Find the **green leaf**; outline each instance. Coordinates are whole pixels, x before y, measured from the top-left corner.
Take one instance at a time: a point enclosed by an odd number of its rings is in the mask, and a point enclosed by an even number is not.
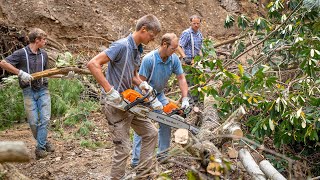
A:
[[[225,28],[229,28],[233,26],[234,20],[233,16],[231,15],[227,15],[226,19],[225,20],[224,26]]]
[[[243,66],[240,64],[238,64],[238,65],[240,76],[243,76],[244,72]]]

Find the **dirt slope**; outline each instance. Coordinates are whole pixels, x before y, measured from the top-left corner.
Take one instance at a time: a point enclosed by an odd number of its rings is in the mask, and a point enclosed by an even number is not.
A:
[[[225,30],[223,26],[224,19],[228,13],[236,13],[240,11],[244,11],[254,14],[257,9],[256,5],[250,3],[246,0],[239,1],[233,0],[200,0],[196,1],[192,0],[80,0],[0,0],[0,25],[14,26],[18,29],[27,29],[31,27],[40,27],[49,34],[49,38],[73,52],[80,52],[90,57],[102,48],[107,47],[109,43],[133,31],[135,22],[138,18],[146,14],[151,13],[157,16],[161,22],[163,29],[162,33],[169,32],[174,32],[179,35],[185,29],[189,26],[188,17],[194,13],[203,17],[202,31],[204,36],[213,38],[219,40],[226,39],[239,33],[237,29]],[[69,137],[77,130],[76,128],[63,132],[63,136],[50,132],[50,139],[55,145],[57,149],[55,153],[44,159],[36,161],[34,155],[34,150],[35,142],[32,138],[30,130],[27,124],[20,124],[15,128],[0,132],[0,141],[5,140],[18,140],[23,141],[27,144],[32,159],[30,163],[14,164],[20,172],[32,179],[106,179],[109,173],[111,163],[112,147],[106,146],[110,141],[108,134],[107,126],[103,120],[103,115],[99,114],[92,114],[92,119],[95,123],[97,128],[92,132],[91,136],[105,142],[104,147],[94,150],[86,149],[79,146],[81,139],[73,139]],[[176,179],[185,179],[184,171],[172,169],[176,174]],[[158,45],[158,40],[146,47],[150,49]]]
[[[243,10],[242,6],[248,10],[255,11],[255,5],[246,1],[224,0],[220,1],[216,0],[201,0],[197,1],[189,0],[175,0],[171,1],[165,0],[67,0],[63,1],[53,0],[22,0],[18,1],[14,0],[0,0],[0,22],[12,25],[26,27],[39,27],[45,30],[54,39],[70,48],[79,47],[84,46],[84,42],[94,45],[103,45],[108,44],[108,40],[115,40],[125,35],[134,30],[135,21],[140,17],[146,14],[151,13],[158,17],[163,27],[163,32],[173,32],[180,34],[183,30],[189,26],[188,17],[193,14],[197,14],[203,17],[202,31],[205,37],[209,36],[220,39],[239,33],[234,29],[226,31],[223,26],[224,19],[228,13],[238,12]]]

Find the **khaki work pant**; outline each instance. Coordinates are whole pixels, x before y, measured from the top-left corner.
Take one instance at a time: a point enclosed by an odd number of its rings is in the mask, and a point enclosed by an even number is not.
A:
[[[105,115],[109,125],[109,128],[115,148],[114,153],[112,158],[111,179],[116,180],[121,179],[121,177],[125,175],[125,171],[127,159],[130,155],[131,144],[130,137],[130,126],[137,134],[142,137],[142,144],[140,158],[140,164],[141,168],[139,168],[137,173],[145,173],[152,165],[155,154],[155,150],[157,143],[158,135],[158,131],[156,127],[152,123],[149,119],[136,116],[129,112],[125,112],[115,108],[107,104],[102,104],[102,111]]]

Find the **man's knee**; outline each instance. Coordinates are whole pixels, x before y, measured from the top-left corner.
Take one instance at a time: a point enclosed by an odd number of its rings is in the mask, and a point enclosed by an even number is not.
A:
[[[154,129],[150,129],[147,134],[140,136],[144,139],[151,139],[149,140],[153,139],[157,139],[158,137],[158,129],[156,128],[152,128]]]

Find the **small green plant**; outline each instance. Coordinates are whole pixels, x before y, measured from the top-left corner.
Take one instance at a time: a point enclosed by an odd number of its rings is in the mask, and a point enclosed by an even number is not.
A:
[[[99,147],[102,147],[103,145],[103,143],[99,142],[91,141],[93,140],[89,140],[83,139],[85,140],[81,140],[80,145],[82,147],[91,149],[95,149]]]
[[[59,54],[57,58],[56,65],[56,67],[60,67],[75,66],[76,64],[76,58],[74,57],[73,56],[70,52],[66,52],[63,54]]]
[[[10,76],[4,80],[2,87],[0,87],[0,130],[12,126],[15,122],[20,122],[26,119],[26,117],[24,109],[23,97],[22,92],[18,84],[17,77],[15,76]]]
[[[76,131],[76,136],[88,136],[90,132],[91,131],[93,130],[95,126],[94,125],[92,122],[88,121],[85,121],[81,123],[79,128],[77,132]]]

